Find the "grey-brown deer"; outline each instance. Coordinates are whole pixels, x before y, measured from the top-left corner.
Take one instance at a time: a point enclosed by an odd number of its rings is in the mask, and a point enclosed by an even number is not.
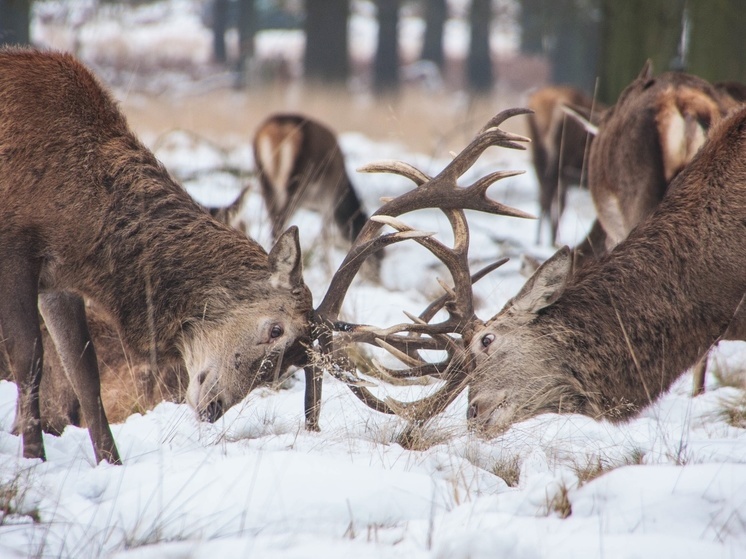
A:
[[[344,158],[335,134],[327,127],[314,119],[298,114],[276,114],[266,119],[257,129],[253,143],[255,162],[261,184],[263,197],[272,225],[273,238],[277,238],[294,212],[301,207],[320,212],[327,222],[333,219],[345,239],[353,242],[368,219],[346,171]]]
[[[630,418],[656,399],[730,329],[746,335],[744,301],[746,290],[746,138],[746,109],[741,109],[711,130],[710,139],[671,183],[658,207],[607,255],[572,274],[571,251],[563,249],[541,266],[518,294],[474,335],[469,345],[474,358],[470,382],[470,417],[486,432],[496,434],[513,423],[546,412],[574,412],[618,422]]]
[[[19,391],[18,431],[23,435],[23,456],[44,458],[38,395],[43,359],[39,316],[40,312],[80,402],[91,435],[96,461],[121,462],[102,404],[97,359],[87,326],[83,296],[91,299],[113,321],[130,351],[157,370],[182,361],[189,375],[187,398],[201,418],[214,421],[256,386],[275,376],[278,370],[305,359],[304,345],[310,330],[311,294],[303,282],[297,228],[280,236],[269,254],[248,237],[217,221],[195,203],[132,133],[114,101],[89,71],[69,55],[7,48],[0,51],[0,256],[0,328]]]
[[[556,241],[560,219],[564,210],[568,186],[581,183],[587,168],[587,156],[590,144],[593,137],[579,121],[567,115],[562,108],[569,107],[577,111],[582,111],[584,117],[593,121],[599,111],[605,108],[579,89],[569,86],[548,86],[535,91],[529,98],[526,106],[534,112],[528,116],[532,140],[531,147],[532,158],[539,184],[540,216],[537,229],[537,242],[541,241],[542,228],[548,222],[550,229],[550,240],[553,245]]]

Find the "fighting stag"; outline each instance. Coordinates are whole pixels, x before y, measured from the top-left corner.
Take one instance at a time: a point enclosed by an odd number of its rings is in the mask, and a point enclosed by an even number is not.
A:
[[[98,360],[87,322],[84,297],[94,301],[120,333],[123,343],[139,361],[151,364],[153,372],[183,363],[189,375],[188,401],[203,419],[214,421],[255,387],[268,382],[291,363],[303,361],[310,330],[311,294],[304,283],[297,227],[281,235],[268,255],[258,243],[207,215],[172,178],[151,152],[137,140],[110,95],[84,66],[70,55],[26,49],[0,48],[0,264],[0,331],[19,392],[16,430],[23,435],[23,456],[44,459],[40,412],[39,389],[44,365],[40,313],[77,396],[91,435],[96,461],[121,462],[102,403]]]
[[[746,108],[741,109],[713,128],[708,141],[672,181],[656,210],[645,217],[611,253],[573,273],[570,250],[564,249],[545,262],[513,299],[472,337],[470,349],[477,362],[470,386],[470,418],[489,434],[497,434],[513,423],[544,413],[572,412],[613,421],[628,420],[664,393],[676,379],[723,337],[746,336],[746,243]]]
[[[422,420],[443,410],[467,384],[468,360],[467,349],[475,323],[471,284],[503,263],[503,259],[470,276],[468,261],[469,232],[464,208],[500,215],[528,218],[533,216],[487,198],[486,190],[498,180],[519,174],[524,171],[499,171],[491,173],[467,187],[461,187],[456,183],[490,145],[523,150],[527,138],[502,131],[498,128],[507,118],[530,112],[525,109],[512,109],[500,113],[488,122],[469,145],[437,176],[431,177],[407,163],[392,161],[371,164],[361,168],[361,172],[390,172],[411,179],[418,187],[384,203],[365,224],[348,254],[332,279],[325,297],[315,312],[313,332],[318,342],[317,353],[306,367],[306,423],[308,428],[317,429],[321,388],[321,375],[324,369],[347,383],[354,394],[369,407],[384,413],[395,413],[413,420]],[[340,322],[339,315],[347,290],[366,259],[384,247],[410,238],[427,249],[447,267],[454,282],[453,288],[441,283],[447,293],[426,308],[419,316],[407,315],[412,322],[399,324],[386,328]],[[431,375],[446,382],[437,392],[421,400],[407,403],[391,399],[381,400],[368,389],[347,357],[347,348],[360,342],[383,348],[409,367],[400,371],[377,366],[385,378],[410,378]],[[431,234],[414,230],[397,218],[403,214],[426,208],[438,208],[447,216],[454,233],[454,246],[449,247],[433,238]],[[447,352],[445,360],[434,363],[424,360],[420,351],[439,350]],[[441,322],[429,323],[443,307],[449,316]],[[392,233],[380,234],[384,225],[394,229]]]

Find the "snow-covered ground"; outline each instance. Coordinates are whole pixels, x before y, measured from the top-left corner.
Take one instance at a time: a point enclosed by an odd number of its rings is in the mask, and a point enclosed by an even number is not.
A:
[[[742,381],[746,363],[744,343],[723,343],[713,356],[706,394],[690,398],[691,375],[686,372],[663,398],[626,425],[614,425],[575,415],[544,415],[516,425],[498,438],[484,441],[467,431],[465,394],[427,428],[428,447],[409,451],[396,442],[407,426],[402,420],[367,410],[340,382],[325,376],[320,433],[307,433],[303,427],[303,381],[278,391],[258,389],[215,424],[200,423],[186,404],[165,402],[112,428],[125,465],[95,464],[87,430],[68,427],[61,437],[45,436],[48,462],[21,459],[21,439],[10,433],[15,411],[15,384],[0,381],[0,557],[45,557],[210,558],[215,557],[450,558],[737,558],[746,556],[746,402]],[[448,275],[422,248],[406,242],[386,251],[380,285],[358,281],[350,291],[344,311],[348,319],[384,325],[402,321],[402,309],[418,313],[439,290],[435,277]],[[522,252],[545,258],[553,249],[534,245],[536,222],[470,213],[472,268],[507,254],[512,260],[475,286],[478,316],[491,317],[526,280],[519,272]],[[176,131],[158,142],[156,153],[176,176],[191,177],[184,185],[201,203],[223,205],[235,198],[243,182],[223,167],[253,169],[249,145],[220,148]],[[495,169],[527,169],[528,173],[499,182],[489,192],[493,198],[537,214],[536,182],[527,153],[490,148],[464,178],[464,184]],[[364,163],[395,156],[433,173],[447,162],[408,152],[406,146],[373,142],[362,133],[345,134],[340,139],[350,172]],[[316,240],[321,223],[317,215],[301,211],[302,246],[310,256],[304,275],[318,303],[343,250],[322,248]],[[586,192],[574,190],[562,224],[561,241],[572,244],[583,236],[594,214]],[[352,174],[368,209],[376,208],[381,196],[399,194],[410,187],[406,180],[389,176]],[[435,210],[406,215],[405,222],[449,240],[447,220]],[[246,213],[254,236],[268,246],[270,229],[257,191]],[[397,397],[412,396],[416,389],[396,389]]]

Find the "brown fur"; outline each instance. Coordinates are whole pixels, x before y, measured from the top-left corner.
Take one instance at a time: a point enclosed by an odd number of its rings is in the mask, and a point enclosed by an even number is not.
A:
[[[551,243],[555,243],[560,219],[564,209],[567,189],[570,184],[581,184],[588,147],[592,138],[581,123],[565,114],[563,106],[583,111],[592,117],[601,107],[583,92],[570,86],[548,86],[538,90],[529,97],[527,105],[534,112],[529,117],[532,142],[531,147],[532,157],[540,188],[539,197],[541,210],[537,233],[537,243],[541,240],[542,226],[547,220],[550,224]]]
[[[302,281],[297,229],[282,236],[269,255],[253,240],[208,216],[175,181],[132,133],[112,99],[85,68],[68,55],[17,49],[0,50],[0,221],[0,327],[19,391],[18,429],[24,436],[24,457],[44,457],[38,394],[43,365],[38,307],[78,397],[89,428],[97,460],[120,461],[101,402],[97,360],[86,322],[83,295],[93,301],[115,326],[132,357],[157,371],[184,364],[189,374],[188,400],[202,416],[213,421],[259,383],[269,381],[278,368],[303,359],[302,343],[308,338],[312,296]]]
[[[597,136],[591,145],[589,163],[589,187],[597,212],[599,221],[607,236],[607,248],[611,248],[625,238],[636,224],[653,211],[663,197],[670,182],[692,158],[707,137],[709,129],[738,105],[733,99],[719,92],[705,80],[688,74],[671,72],[653,78],[650,65],[646,64],[640,74],[621,94],[616,104],[605,112],[600,119]]]
[[[272,223],[273,233],[275,237],[283,230],[288,220],[300,206],[322,212],[326,222],[333,218],[343,236],[351,242],[357,237],[367,218],[346,171],[343,154],[340,149],[334,132],[319,122],[302,115],[292,114],[277,114],[270,117],[262,123],[256,131],[253,143],[256,166],[261,182],[263,198]]]
[[[588,264],[573,277],[570,250],[563,249],[543,265],[514,299],[476,334],[469,344],[478,365],[470,386],[470,415],[489,432],[497,432],[514,422],[545,412],[574,412],[615,421],[627,419],[658,398],[682,372],[689,368],[731,327],[744,333],[746,281],[746,124],[746,109],[742,109],[712,131],[711,138],[673,182],[658,208],[607,256]]]

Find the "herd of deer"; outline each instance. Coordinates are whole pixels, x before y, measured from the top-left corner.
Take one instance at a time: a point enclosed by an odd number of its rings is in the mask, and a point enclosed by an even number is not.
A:
[[[516,173],[496,171],[465,187],[457,182],[489,145],[523,149],[528,139],[499,129],[504,120],[531,110],[515,109],[498,113],[435,178],[401,161],[370,164],[362,172],[393,172],[413,180],[417,188],[385,203],[368,219],[348,178],[334,133],[303,116],[281,115],[268,119],[255,135],[255,158],[276,243],[269,253],[246,235],[241,212],[245,191],[231,207],[206,212],[177,184],[149,150],[136,139],[109,94],[83,65],[69,55],[13,48],[0,49],[0,281],[1,373],[13,376],[19,390],[15,431],[22,436],[24,457],[45,458],[42,432],[86,420],[97,461],[120,462],[102,397],[102,372],[128,366],[151,389],[159,378],[211,423],[256,387],[279,381],[291,365],[306,368],[305,412],[307,428],[318,429],[322,375],[326,371],[345,381],[355,395],[374,409],[422,422],[443,410],[467,386],[470,425],[491,436],[513,423],[546,412],[573,412],[614,421],[625,420],[656,399],[682,373],[699,362],[701,390],[707,351],[721,339],[746,337],[743,303],[746,287],[746,111],[737,85],[715,87],[692,75],[669,73],[653,78],[648,64],[611,109],[592,107],[592,101],[565,88],[549,88],[531,98],[534,157],[540,185],[541,217],[550,219],[554,242],[567,186],[586,172],[599,219],[584,244],[572,251],[565,246],[543,264],[499,313],[485,323],[475,316],[471,284],[501,264],[501,260],[471,276],[468,258],[469,234],[464,208],[513,217],[530,216],[488,198],[485,191],[496,181]],[[341,322],[339,313],[348,288],[367,257],[380,258],[382,247],[408,239],[420,243],[446,265],[454,281],[445,294],[408,322],[385,328]],[[332,217],[352,245],[317,309],[303,280],[298,228],[282,229],[297,205],[312,206]],[[384,378],[432,376],[444,380],[441,389],[414,403],[378,398],[366,388],[347,349],[358,342],[382,347],[407,366],[402,369],[377,368]],[[450,221],[455,238],[452,248],[400,221],[397,216],[422,208],[439,208]],[[427,350],[441,350],[447,357],[435,364],[422,357]],[[566,120],[569,110],[586,114],[587,123]],[[448,317],[432,323],[442,309]]]

